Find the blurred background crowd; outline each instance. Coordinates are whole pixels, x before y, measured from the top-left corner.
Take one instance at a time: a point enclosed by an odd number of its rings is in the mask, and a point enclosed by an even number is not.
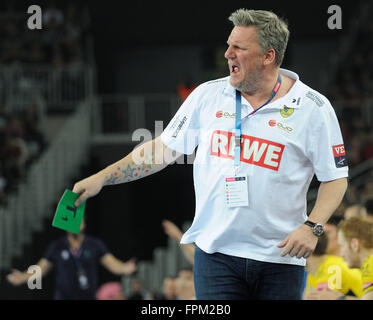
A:
[[[30,32],[25,23],[27,6],[23,6],[15,1],[2,1],[0,12],[0,65],[2,69],[0,76],[0,199],[0,205],[6,205],[8,194],[17,190],[17,183],[25,179],[28,167],[35,161],[45,148],[47,144],[45,125],[46,112],[41,105],[34,101],[35,97],[28,101],[29,95],[20,104],[13,96],[23,96],[25,91],[37,91],[39,86],[37,77],[43,77],[41,73],[27,72],[27,68],[41,69],[46,67],[53,70],[55,86],[68,83],[72,86],[77,85],[74,81],[75,70],[80,69],[85,58],[84,40],[89,28],[90,21],[87,9],[82,8],[78,2],[71,2],[61,7],[56,5],[56,1],[45,2],[42,18],[44,28],[43,32]],[[61,70],[65,70],[62,74],[58,74]],[[22,6],[26,9],[21,11]]]
[[[29,2],[5,0],[0,3],[0,254],[0,299],[51,299],[53,295],[53,278],[47,277],[44,293],[30,292],[25,286],[14,288],[5,279],[13,267],[23,270],[43,255],[48,244],[64,234],[50,227],[56,205],[64,189],[71,187],[69,183],[96,171],[122,157],[135,145],[129,137],[134,129],[141,127],[153,130],[155,120],[163,120],[166,125],[182,102],[198,84],[217,76],[228,75],[222,49],[230,28],[226,17],[238,7],[249,7],[271,10],[287,17],[290,23],[291,36],[284,67],[297,72],[303,81],[322,93],[330,100],[337,113],[345,143],[348,163],[351,172],[349,188],[341,205],[332,218],[339,221],[352,216],[368,216],[373,214],[373,43],[373,21],[358,18],[361,11],[373,12],[373,8],[358,0],[353,4],[340,1],[343,12],[343,30],[327,29],[326,5],[312,4],[309,9],[316,27],[310,31],[290,3],[279,8],[275,1],[270,1],[264,9],[260,3],[236,1],[217,8],[213,20],[206,21],[203,14],[213,9],[207,4],[191,4],[180,17],[175,4],[164,8],[154,4],[114,5],[109,9],[94,1],[36,1],[42,9],[42,30],[28,30],[27,23]],[[87,232],[102,239],[115,254],[125,260],[136,256],[139,267],[134,274],[121,277],[110,275],[101,269],[97,299],[194,299],[192,248],[178,245],[184,225],[193,219],[194,205],[193,185],[190,165],[182,168],[171,168],[154,179],[112,189],[87,203],[87,214],[91,217]],[[297,52],[308,51],[307,43],[324,55],[316,64],[340,57],[332,73],[326,65],[311,75],[306,66],[297,64]],[[21,206],[28,192],[37,192],[35,176],[41,179],[42,190],[29,196],[32,208]],[[323,89],[318,86],[322,71],[329,73],[329,81]],[[173,200],[157,208],[163,190]],[[158,270],[176,256],[179,262],[163,272]],[[339,53],[341,41],[350,43],[343,55]],[[87,150],[79,157],[75,151],[67,152],[75,143],[77,150]],[[196,24],[190,26],[188,18],[196,14]],[[315,198],[311,192],[308,205],[311,210]],[[157,281],[148,280],[151,273],[157,274]],[[79,105],[90,107],[80,113]],[[156,259],[156,248],[163,248]],[[333,46],[332,55],[325,43]],[[318,181],[313,181],[311,188],[315,189]],[[67,180],[57,179],[63,174]],[[45,186],[50,179],[52,187]],[[353,25],[355,32],[348,32]],[[146,193],[148,202],[142,198]]]

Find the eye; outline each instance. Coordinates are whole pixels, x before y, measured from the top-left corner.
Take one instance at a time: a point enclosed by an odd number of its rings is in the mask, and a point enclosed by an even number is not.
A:
[[[236,49],[240,49],[241,48],[237,45],[232,45],[232,47]],[[226,44],[229,48],[230,44],[229,43]]]

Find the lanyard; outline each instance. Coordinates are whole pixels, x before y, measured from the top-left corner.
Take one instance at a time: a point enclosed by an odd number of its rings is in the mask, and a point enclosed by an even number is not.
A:
[[[83,252],[82,244],[81,243],[80,248],[78,250],[74,249],[70,246],[69,250],[73,259],[75,265],[78,271],[83,271],[83,267],[79,259],[81,256]]]
[[[236,92],[236,104],[235,125],[235,145],[234,166],[239,168],[240,164],[241,144],[241,94],[237,89]],[[278,78],[271,95],[269,99],[261,106],[257,109],[253,111],[249,114],[249,116],[253,114],[262,108],[270,102],[274,97],[278,91],[280,87],[281,83],[281,78],[278,74]]]

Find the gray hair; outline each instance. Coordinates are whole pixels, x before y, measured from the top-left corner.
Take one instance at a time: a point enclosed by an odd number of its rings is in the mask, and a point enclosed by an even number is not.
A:
[[[257,41],[261,48],[263,53],[272,48],[275,50],[275,62],[277,66],[280,66],[283,60],[289,37],[289,32],[287,23],[271,11],[239,9],[233,13],[232,13],[228,19],[236,26],[244,27],[255,26],[257,30]]]

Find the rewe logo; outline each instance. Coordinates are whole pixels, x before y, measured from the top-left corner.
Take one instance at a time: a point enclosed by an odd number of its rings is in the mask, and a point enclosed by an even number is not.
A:
[[[278,171],[285,146],[281,144],[267,140],[245,135],[241,135],[241,150],[240,161],[277,171]],[[235,136],[232,132],[228,132],[217,130],[212,133],[210,153],[211,155],[223,158],[234,159]]]
[[[340,145],[333,146],[333,151],[334,157],[344,156],[346,154],[344,145],[342,144]]]

